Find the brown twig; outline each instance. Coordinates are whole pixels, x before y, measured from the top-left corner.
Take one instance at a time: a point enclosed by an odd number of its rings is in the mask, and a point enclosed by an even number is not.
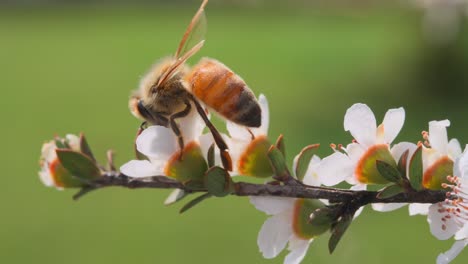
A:
[[[236,182],[234,191],[231,195],[242,196],[267,196],[316,199],[326,199],[333,203],[344,203],[359,207],[373,203],[430,203],[432,204],[446,200],[446,193],[442,191],[436,191],[426,190],[403,193],[387,198],[377,198],[378,192],[372,191],[356,191],[325,187],[316,187],[296,184],[288,185],[257,184],[241,182]],[[74,199],[78,199],[88,192],[105,187],[117,186],[131,189],[146,188],[171,189],[181,189],[188,193],[193,192],[204,192],[204,190],[192,190],[188,188],[182,183],[164,176],[157,176],[145,178],[134,178],[115,172],[108,172],[99,179],[93,182],[74,196]]]

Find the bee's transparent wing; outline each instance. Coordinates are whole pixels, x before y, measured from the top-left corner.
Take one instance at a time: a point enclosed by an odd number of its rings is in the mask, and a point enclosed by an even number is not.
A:
[[[176,75],[179,67],[184,64],[187,60],[201,49],[204,43],[204,40],[202,40],[188,51],[182,56],[175,61],[175,63],[170,66],[164,73],[159,80],[157,84],[157,87],[161,87],[164,82]]]
[[[204,0],[201,5],[197,12],[192,19],[185,32],[175,54],[175,58],[179,58],[182,56],[203,40],[205,36],[207,27],[207,22],[204,10],[205,5],[207,4],[208,0]]]

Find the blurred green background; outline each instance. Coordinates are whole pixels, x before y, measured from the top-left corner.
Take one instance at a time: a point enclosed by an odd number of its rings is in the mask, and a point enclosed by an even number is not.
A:
[[[154,2],[140,1],[136,4],[87,1],[79,4],[72,1],[13,2],[0,1],[0,71],[2,134],[4,149],[0,155],[3,167],[3,187],[0,193],[0,263],[282,263],[285,253],[275,260],[263,260],[256,243],[257,233],[267,216],[252,207],[246,198],[211,199],[183,215],[178,214],[180,205],[166,207],[161,204],[169,192],[164,190],[130,190],[111,188],[92,193],[78,202],[72,201],[73,190],[60,192],[42,185],[37,175],[41,143],[55,135],[85,132],[96,155],[104,160],[106,149],[115,149],[119,166],[131,159],[134,135],[139,122],[130,115],[126,105],[130,91],[136,88],[140,77],[157,58],[173,53],[185,28],[200,1]],[[437,45],[423,32],[424,11],[408,4],[392,5],[371,1],[339,2],[310,4],[305,1],[210,1],[207,8],[208,26],[207,43],[192,63],[202,56],[216,57],[241,75],[255,92],[267,94],[271,110],[270,134],[273,139],[282,132],[285,136],[290,161],[305,144],[322,143],[322,156],[332,153],[327,144],[349,142],[352,137],[343,131],[343,117],[347,108],[357,102],[368,103],[380,122],[387,108],[403,106],[407,113],[406,124],[397,141],[417,141],[430,120],[451,119],[449,136],[458,138],[464,144],[468,139],[467,110],[468,80],[468,26],[462,20],[455,38]],[[326,235],[316,240],[311,246],[304,263],[433,263],[439,253],[445,251],[452,245],[452,241],[439,241],[431,235],[425,217],[408,217],[407,207],[391,213],[376,213],[367,208],[349,230],[333,255],[328,255]],[[453,263],[467,263],[468,253],[466,249]]]

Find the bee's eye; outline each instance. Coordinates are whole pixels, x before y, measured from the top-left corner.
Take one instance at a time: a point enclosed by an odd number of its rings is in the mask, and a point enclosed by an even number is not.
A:
[[[138,111],[142,117],[144,117],[146,119],[152,120],[153,118],[151,114],[148,110],[143,104],[142,100],[139,100],[137,106]]]

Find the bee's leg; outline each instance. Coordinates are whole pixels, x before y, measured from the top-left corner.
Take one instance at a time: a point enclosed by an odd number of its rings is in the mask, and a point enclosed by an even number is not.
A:
[[[148,125],[147,121],[145,121],[141,123],[140,127],[140,131],[144,131],[142,130],[146,129],[147,125]]]
[[[170,116],[169,120],[171,128],[175,134],[178,138],[178,141],[180,149],[180,153],[179,160],[182,160],[182,156],[184,147],[184,140],[182,134],[178,125],[175,121],[175,119],[180,118],[187,116],[190,113],[191,109],[191,105],[189,101],[185,102],[186,107],[181,111]]]
[[[228,151],[228,147],[221,135],[214,125],[211,123],[206,114],[205,111],[198,101],[191,95],[190,94],[190,98],[194,103],[198,112],[204,121],[211,133],[216,144],[220,150],[221,152],[221,158],[223,165],[224,168],[229,171],[232,171],[232,160],[230,156]]]

